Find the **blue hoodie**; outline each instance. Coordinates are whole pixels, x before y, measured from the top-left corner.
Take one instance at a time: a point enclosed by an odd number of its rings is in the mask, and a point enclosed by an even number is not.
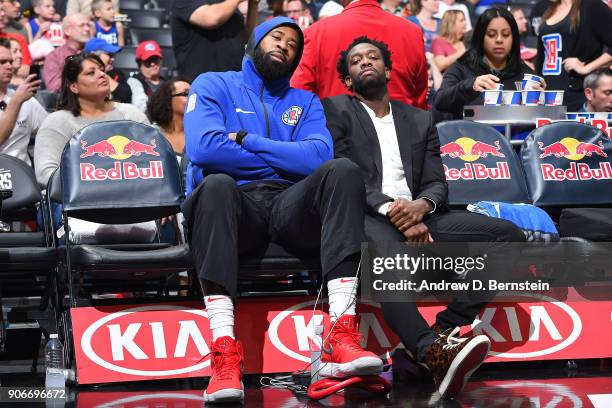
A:
[[[272,81],[264,80],[256,70],[251,55],[263,37],[278,26],[290,26],[298,32],[300,39],[293,68],[297,67],[303,48],[303,36],[299,27],[290,18],[278,17],[267,21],[256,27],[247,46],[247,53],[243,59],[241,72],[210,72],[199,75],[191,86],[184,117],[186,145],[186,151],[190,162],[187,172],[186,191],[188,195],[208,174],[223,173],[234,178],[239,185],[255,181],[265,180],[293,184],[309,175],[324,162],[333,158],[333,141],[327,128],[323,109],[318,97],[311,92],[291,88],[289,82],[292,72],[285,78]],[[230,140],[227,134],[244,130],[249,133],[243,140],[242,146]]]

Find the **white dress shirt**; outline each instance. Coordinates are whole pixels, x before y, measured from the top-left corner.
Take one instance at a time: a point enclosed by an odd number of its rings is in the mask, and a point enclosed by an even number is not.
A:
[[[402,198],[412,202],[412,194],[406,180],[395,127],[391,105],[389,114],[381,118],[376,117],[375,112],[362,102],[361,103],[371,118],[377,134],[381,153],[382,165],[382,193],[394,199]],[[382,215],[386,215],[390,206],[391,202],[383,203],[377,210]]]

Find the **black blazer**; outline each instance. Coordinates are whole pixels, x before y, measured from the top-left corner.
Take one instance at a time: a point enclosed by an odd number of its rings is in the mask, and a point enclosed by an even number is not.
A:
[[[441,163],[439,138],[430,113],[396,101],[391,101],[392,110],[405,176],[414,199],[425,198],[433,202],[437,211],[445,207],[447,200],[447,185]],[[359,166],[365,183],[367,206],[372,213],[377,213],[377,209],[380,205],[394,199],[382,193],[382,157],[377,135],[372,120],[358,99],[352,96],[343,95],[329,98],[322,101],[326,116],[328,128],[333,138],[334,143],[335,157],[349,158]]]

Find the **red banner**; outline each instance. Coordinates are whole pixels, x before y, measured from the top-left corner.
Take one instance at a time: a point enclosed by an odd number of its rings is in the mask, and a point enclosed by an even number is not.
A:
[[[209,375],[210,361],[208,357],[211,336],[207,316],[200,303],[178,303],[126,306],[72,308],[72,320],[78,382],[82,384],[204,376]],[[486,361],[510,361],[595,358],[612,357],[612,301],[582,301],[572,288],[571,300],[561,301],[551,298],[536,301],[526,295],[522,302],[492,303],[484,308],[472,326],[464,328],[463,332],[472,331],[488,335],[492,341],[491,355]],[[313,327],[321,322],[328,327],[328,316],[319,310],[313,313],[314,298],[290,297],[291,298],[240,299],[236,311],[236,335],[244,344],[246,373],[289,372],[306,368],[310,361],[309,340],[313,332]],[[384,357],[387,351],[402,345],[385,323],[380,309],[377,304],[363,303],[358,306],[361,331],[367,348]],[[440,305],[423,305],[418,308],[429,323],[434,322],[436,313],[444,308]]]

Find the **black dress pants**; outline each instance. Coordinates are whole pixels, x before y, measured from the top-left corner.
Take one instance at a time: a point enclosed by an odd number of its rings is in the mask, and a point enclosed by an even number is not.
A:
[[[323,164],[312,174],[289,187],[280,183],[255,182],[237,187],[234,179],[224,174],[208,175],[183,204],[183,212],[186,218],[187,234],[199,279],[210,281],[224,288],[232,297],[236,296],[239,267],[239,256],[265,246],[271,241],[296,254],[320,250],[322,272],[324,276],[346,259],[359,254],[362,240],[365,205],[365,191],[359,168],[347,159],[334,159]]]
[[[454,211],[450,212],[432,214],[423,220],[427,226],[435,242],[525,242],[525,237],[521,230],[512,222],[463,211]],[[381,305],[385,319],[391,328],[400,337],[405,347],[420,361],[428,347],[436,338],[427,323],[418,311],[416,304],[412,302],[383,302]],[[445,329],[472,323],[478,313],[486,303],[480,302],[462,302],[455,300],[436,316],[436,322]],[[404,237],[387,218],[379,215],[374,216],[367,214],[365,221],[365,231],[368,241],[405,241]]]

